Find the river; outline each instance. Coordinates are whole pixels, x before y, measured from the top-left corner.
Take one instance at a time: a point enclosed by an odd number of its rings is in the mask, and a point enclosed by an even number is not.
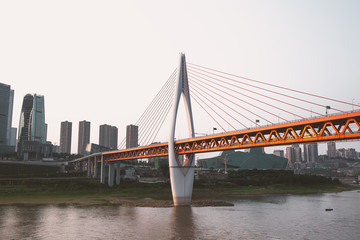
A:
[[[94,207],[54,206],[0,206],[0,239],[124,239],[293,239],[356,239],[360,239],[360,191],[349,191],[349,192],[307,195],[284,195],[248,197],[230,201],[235,205],[231,207],[189,207],[167,208],[125,207],[111,206]],[[324,211],[331,207],[334,211]]]

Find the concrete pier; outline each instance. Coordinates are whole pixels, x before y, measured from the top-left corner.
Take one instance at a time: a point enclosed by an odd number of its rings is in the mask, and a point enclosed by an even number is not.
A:
[[[90,158],[88,158],[87,163],[87,176],[90,177],[91,177],[91,170],[92,162]]]
[[[100,182],[103,184],[105,184],[105,173],[106,175],[105,166],[106,168],[103,156],[101,156],[101,161],[100,176]]]
[[[97,159],[98,158],[94,157],[94,171],[93,178],[98,178],[98,166]]]
[[[114,184],[114,174],[115,172],[114,163],[109,163],[108,166],[108,186],[112,187]]]
[[[116,185],[119,185],[120,183],[120,176],[121,178],[120,171],[120,162],[116,162],[115,165],[116,163]]]

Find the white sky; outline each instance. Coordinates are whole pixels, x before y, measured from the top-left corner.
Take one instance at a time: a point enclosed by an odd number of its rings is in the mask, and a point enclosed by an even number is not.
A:
[[[119,142],[125,137],[125,125],[135,123],[150,102],[177,66],[178,52],[185,52],[187,61],[263,81],[360,104],[359,88],[360,84],[360,1],[338,0],[246,1],[238,0],[208,1],[93,1],[87,0],[43,1],[0,1],[0,82],[11,85],[15,92],[13,119],[13,126],[18,127],[23,96],[30,92],[45,95],[46,121],[48,125],[48,140],[59,145],[60,131],[60,121],[73,121],[72,152],[77,152],[78,122],[84,120],[91,121],[91,142],[98,143],[99,125],[108,124],[119,127]],[[211,131],[213,122],[195,123],[196,131]],[[167,128],[159,136],[159,141],[167,141]],[[355,147],[360,151],[359,143],[342,144],[346,147]],[[324,153],[324,147],[319,152]]]

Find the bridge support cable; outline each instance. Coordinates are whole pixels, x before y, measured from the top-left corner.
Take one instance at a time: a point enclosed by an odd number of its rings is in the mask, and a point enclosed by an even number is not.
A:
[[[143,129],[147,129],[146,126],[151,126],[153,121],[154,121],[154,114],[156,113],[156,109],[158,109],[159,104],[163,101],[168,102],[171,97],[169,94],[174,85],[176,74],[176,68],[171,75],[162,87],[155,97],[151,102],[146,109],[142,114],[135,124],[135,125],[139,126],[139,138],[143,137],[144,133]],[[118,147],[119,149],[123,149],[125,148],[126,140],[126,136],[120,143]],[[167,96],[166,98],[163,96]]]
[[[172,81],[168,86],[168,87],[162,96],[157,105],[150,116],[149,121],[145,124],[147,125],[142,125],[142,127],[143,131],[141,133],[139,143],[142,145],[146,145],[150,144],[151,136],[153,136],[154,132],[157,132],[157,129],[162,126],[161,125],[160,123],[164,121],[162,120],[167,117],[168,109],[172,104],[172,95],[174,87],[174,81]]]
[[[160,90],[141,116],[136,123],[136,125],[140,125],[145,121],[148,119],[149,113],[155,112],[154,111],[155,106],[157,106],[158,102],[163,99],[164,94],[165,94],[168,92],[169,88],[169,86],[173,85],[175,80],[177,70],[175,69],[169,78]]]
[[[206,67],[191,63],[188,62],[189,66],[187,67],[197,67],[197,69],[205,69],[216,72],[226,75],[238,78],[249,81],[277,88],[301,94],[326,100],[343,104],[354,107],[360,107],[360,105],[335,99],[322,96],[302,91],[281,86],[264,82],[262,81],[257,80],[232,74],[221,71]],[[344,111],[337,109],[333,109],[340,112],[344,112]],[[298,100],[303,101],[303,98]],[[207,71],[203,70],[201,70],[205,72]],[[326,106],[321,106],[324,107]]]
[[[224,132],[226,132],[226,128],[220,123],[219,123],[213,115],[209,113],[209,111],[203,106],[206,105],[207,109],[209,109],[218,116],[224,120],[224,118],[210,106],[202,99],[196,95],[194,95],[193,98],[204,111],[212,118],[223,131]]]
[[[158,134],[160,130],[163,125],[163,124],[171,109],[173,104],[171,100],[170,105],[169,103],[165,112],[164,110],[164,116],[163,116],[161,121],[158,122],[159,126],[156,131],[154,131],[150,138],[151,139],[151,143],[153,143]]]
[[[207,82],[223,88],[228,91],[233,92],[239,95],[244,96],[255,101],[268,106],[272,108],[274,108],[278,110],[298,117],[302,119],[306,119],[305,118],[297,114],[276,106],[268,103],[259,99],[252,97],[243,93],[237,91],[231,88],[217,83],[208,79],[202,77],[195,74],[190,73],[189,75],[192,82],[194,80],[205,84],[204,80],[205,81]],[[254,107],[262,111],[274,116],[278,116],[277,115],[260,107],[250,103],[238,97],[216,87],[212,86],[215,89],[225,94],[225,96],[230,96],[244,103]],[[244,90],[245,90],[272,100],[274,100],[288,105],[294,107],[307,111],[307,109],[276,99],[253,91],[231,84],[229,85]],[[254,115],[256,115],[256,114],[251,111],[246,109],[246,110]],[[289,121],[283,118],[279,118],[285,121]],[[266,121],[271,123],[268,119]],[[257,115],[259,118],[260,116]],[[202,80],[199,79],[204,79]]]
[[[232,115],[227,112],[216,103],[211,100],[205,96],[205,95],[201,93],[195,88],[193,88],[193,92],[201,96],[201,97],[198,98],[202,101],[204,100],[201,99],[205,99],[208,102],[215,106],[220,110],[230,117],[234,119],[237,121]],[[215,113],[224,121],[235,130],[236,130],[236,128],[220,114],[210,106],[204,101],[204,103]]]
[[[219,94],[213,90],[205,86],[203,86],[207,84],[203,81],[199,80],[199,84],[197,80],[196,82],[196,77],[194,77],[190,83],[191,85],[193,84],[197,86],[201,86],[201,88],[198,87],[198,89],[204,88],[215,95],[226,100],[227,101],[240,108],[259,118],[260,118],[271,124],[273,124],[272,122],[262,116],[257,114],[250,110],[238,104],[226,97],[227,95],[240,101],[250,105],[267,113],[276,116],[275,114],[253,104],[247,102],[234,95],[228,93],[218,88],[212,86],[216,91],[224,93],[224,95]],[[231,109],[241,116],[248,120],[248,121],[252,122],[256,124],[256,122],[245,116],[228,105],[227,107]],[[207,92],[203,91],[206,93],[210,96],[212,96]],[[282,118],[280,118],[286,121],[288,120]],[[242,125],[246,128],[246,127],[243,123]],[[190,73],[189,76],[191,76]]]
[[[173,88],[172,88],[162,103],[157,110],[158,111],[156,115],[153,118],[150,125],[148,125],[150,126],[143,128],[148,130],[146,135],[144,135],[143,140],[141,143],[143,145],[147,145],[151,144],[156,135],[154,136],[155,133],[159,131],[162,125],[162,124],[166,118],[172,105],[172,99],[171,99],[173,92]]]
[[[139,124],[139,142],[142,146],[143,145],[147,143],[143,140],[148,138],[148,134],[149,136],[153,130],[154,126],[158,125],[157,124],[157,121],[159,117],[162,113],[164,104],[171,104],[171,94],[170,94],[173,89],[175,79],[175,75],[173,75],[168,83],[165,87],[161,95],[160,94],[152,110],[148,113],[148,116],[146,120],[143,124]]]
[[[260,100],[256,98],[250,96],[243,93],[240,93],[230,88],[223,85],[218,84],[210,80],[195,74],[198,73],[207,77],[218,81],[228,85],[231,87],[234,87],[260,96],[269,99],[276,101],[280,103],[306,111],[311,112],[311,110],[290,103],[267,95],[256,92],[246,88],[241,87],[213,77],[195,71],[195,73],[191,72],[191,76],[193,75],[219,86],[220,86],[226,89],[239,94],[253,100],[272,107],[282,111],[296,116],[300,118],[305,119],[305,118],[296,114],[290,112],[282,108],[280,108]],[[325,116],[324,115],[314,111],[312,111],[312,112],[321,116]],[[248,102],[245,103],[249,104]]]
[[[192,69],[192,71],[201,70],[199,71],[204,72],[206,73],[199,73],[203,75],[210,74],[217,77],[241,84],[261,90],[284,97],[289,98],[306,103],[325,108],[326,106],[327,105],[322,105],[315,102],[309,101],[305,99],[298,98],[294,96],[286,94],[271,90],[241,81],[237,80],[227,77],[216,74],[194,67],[190,67],[189,71],[190,70]],[[316,95],[311,94],[307,94],[305,95],[316,97],[320,97],[320,98],[338,102],[339,103],[343,103],[350,104],[345,102],[337,100],[327,98]],[[290,88],[282,88],[284,89],[295,92],[305,94],[304,92],[288,89]],[[341,113],[345,112],[336,108],[332,108],[332,109]],[[273,86],[277,86],[275,85],[269,84],[269,85]],[[311,111],[307,109],[306,111],[310,112]]]
[[[211,113],[198,101],[200,101],[204,102],[203,101],[195,95],[192,96],[195,98],[191,98],[206,112],[206,114],[210,116],[217,125],[218,126],[223,129],[224,132],[226,132],[225,128],[221,125]],[[186,86],[185,91],[185,93],[186,91],[189,95],[191,90],[189,83],[187,82],[188,83],[184,86]]]
[[[191,201],[194,177],[195,159],[194,154],[185,154],[182,158],[177,153],[178,150],[175,146],[174,139],[177,115],[179,103],[181,95],[183,96],[187,118],[190,138],[194,138],[195,134],[192,112],[188,83],[185,56],[182,52],[180,55],[179,64],[175,88],[170,125],[170,130],[168,146],[169,165],[171,186],[174,206],[190,205]]]
[[[226,131],[224,127],[222,127],[222,125],[208,112],[206,108],[203,107],[201,103],[197,100],[196,96],[193,96],[193,98],[202,109],[213,119],[216,124],[222,128],[224,132]]]
[[[218,99],[214,98],[214,96],[209,93],[210,91],[211,92],[218,96],[222,97],[224,96],[219,95],[215,92],[208,88],[204,86],[200,86],[199,84],[195,83],[196,84],[192,83],[189,85],[194,87],[191,87],[195,90],[200,91],[204,94],[207,94],[208,96],[213,98],[213,99],[218,101]],[[248,118],[235,109],[224,102],[220,101],[219,102],[226,107],[242,117],[246,118],[247,120],[252,121],[252,120]],[[237,122],[245,128],[247,128],[248,127],[232,115],[231,114],[226,112],[226,114],[230,116],[233,120]],[[234,104],[235,104],[234,102],[230,100],[225,98],[225,100],[229,101]],[[202,88],[204,88],[209,91],[209,92],[203,90]],[[223,108],[222,110],[224,110]]]

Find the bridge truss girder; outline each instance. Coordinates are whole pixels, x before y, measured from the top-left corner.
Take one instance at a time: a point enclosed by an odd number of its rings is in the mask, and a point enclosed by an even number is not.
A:
[[[306,120],[257,128],[219,134],[202,137],[186,139],[175,142],[175,149],[177,155],[230,150],[237,149],[297,144],[302,144],[315,142],[336,141],[360,139],[360,111],[350,113]],[[158,157],[168,156],[168,143],[159,144],[135,148],[103,153],[104,161],[114,161]]]

